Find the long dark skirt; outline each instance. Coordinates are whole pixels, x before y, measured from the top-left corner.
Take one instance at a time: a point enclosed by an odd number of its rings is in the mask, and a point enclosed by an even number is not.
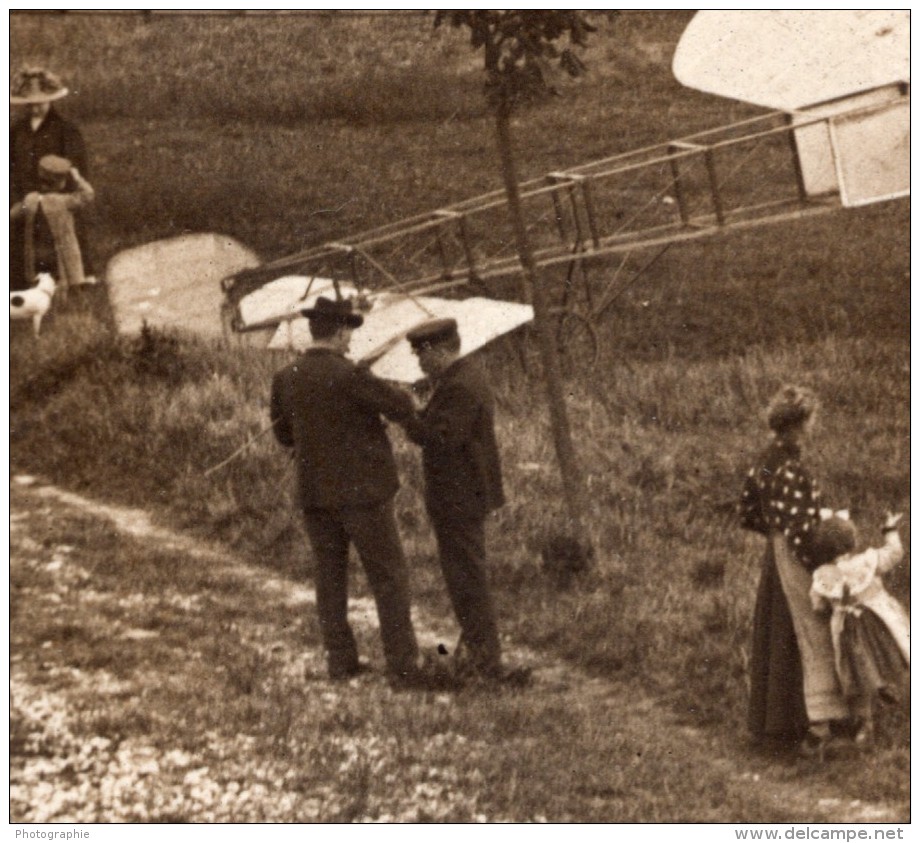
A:
[[[909,667],[894,638],[882,620],[870,609],[864,608],[860,614],[850,613],[846,615],[840,640],[841,656],[839,663],[839,676],[845,696],[851,699],[871,700],[878,692],[886,699],[898,699],[909,686]]]
[[[761,739],[798,739],[804,735],[809,725],[805,707],[800,656],[792,619],[776,567],[772,544],[768,543],[755,605],[751,665],[751,690],[748,715],[748,727],[754,737]]]

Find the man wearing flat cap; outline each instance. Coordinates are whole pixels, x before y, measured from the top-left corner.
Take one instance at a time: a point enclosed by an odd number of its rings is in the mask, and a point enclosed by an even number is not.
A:
[[[364,671],[347,617],[349,545],[355,545],[376,602],[387,669],[393,687],[425,687],[429,678],[420,666],[419,650],[411,621],[407,571],[394,513],[393,498],[399,486],[393,452],[382,417],[405,424],[415,411],[409,394],[383,381],[346,358],[352,331],[362,325],[363,317],[353,311],[351,301],[334,301],[320,297],[314,307],[301,312],[308,318],[313,344],[294,362],[277,373],[272,382],[270,410],[275,436],[282,445],[293,449],[297,473],[297,496],[314,557],[317,608],[330,679],[348,679]]]
[[[10,127],[10,207],[23,202],[30,195],[37,195],[42,187],[39,163],[45,156],[53,155],[68,160],[72,168],[79,172],[84,178],[88,177],[87,156],[82,134],[75,124],[61,116],[54,107],[54,103],[66,97],[70,93],[57,76],[44,68],[26,66],[15,75],[11,82],[10,105],[21,107],[23,113]],[[32,286],[35,277],[28,274],[33,269],[27,266],[25,248],[25,219],[20,216],[10,230],[10,289],[22,289]],[[84,277],[92,275],[87,246],[86,226],[78,214],[76,218],[77,239],[82,245],[82,269]]]
[[[22,240],[26,278],[33,278],[40,273],[49,273],[65,288],[85,283],[82,253],[77,235],[75,212],[94,201],[95,191],[68,159],[50,154],[42,157],[39,163],[39,190],[26,195],[22,201],[14,203],[10,209],[10,221],[23,221]]]
[[[433,319],[410,331],[407,337],[425,375],[432,381],[433,391],[427,406],[405,427],[410,438],[422,447],[426,508],[436,536],[443,576],[461,632],[457,663],[458,671],[484,680],[525,684],[527,671],[507,671],[502,665],[501,648],[486,566],[485,525],[487,515],[505,503],[499,454],[494,427],[494,398],[479,360],[460,356],[461,341],[455,319]]]

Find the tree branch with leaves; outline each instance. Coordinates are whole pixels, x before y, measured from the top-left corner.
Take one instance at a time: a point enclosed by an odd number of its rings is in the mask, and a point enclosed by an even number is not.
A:
[[[573,542],[579,551],[570,562],[586,566],[593,552],[586,530],[586,497],[584,481],[572,440],[557,350],[553,335],[547,295],[542,284],[525,223],[511,133],[510,117],[516,106],[541,100],[556,92],[552,82],[553,74],[560,72],[572,77],[580,76],[586,68],[576,52],[586,46],[588,35],[596,31],[585,12],[573,10],[444,10],[436,13],[435,26],[448,25],[469,30],[471,48],[483,51],[486,75],[485,92],[496,118],[496,138],[510,216],[523,276],[522,297],[534,306],[534,323],[539,343],[556,451],[561,473],[569,520],[569,548]]]

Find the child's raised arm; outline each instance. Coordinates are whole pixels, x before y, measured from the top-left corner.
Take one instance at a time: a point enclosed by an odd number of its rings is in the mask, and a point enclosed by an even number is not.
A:
[[[883,546],[877,549],[878,557],[878,573],[886,573],[898,564],[904,556],[903,546],[897,528],[898,524],[903,517],[902,513],[892,513],[888,512],[882,529],[884,540]]]

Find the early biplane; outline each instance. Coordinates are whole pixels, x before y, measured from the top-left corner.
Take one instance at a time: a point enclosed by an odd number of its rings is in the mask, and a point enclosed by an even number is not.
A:
[[[909,195],[909,11],[705,11],[696,13],[679,42],[672,65],[676,78],[688,87],[764,107],[770,111],[741,122],[541,176],[521,184],[523,206],[538,266],[580,270],[601,256],[620,260],[601,299],[631,274],[641,273],[672,245],[735,230],[796,219]],[[506,281],[521,273],[503,191],[497,191],[320,245],[263,265],[241,245],[215,235],[180,238],[118,255],[107,273],[117,320],[129,331],[144,322],[258,339],[267,348],[301,348],[309,342],[299,313],[320,295],[354,296],[364,310],[367,327],[352,355],[372,362],[374,372],[410,383],[421,374],[401,337],[417,323],[432,316],[455,316],[461,324],[465,354],[533,318],[529,304],[512,301],[515,287]],[[563,285],[554,309],[570,314],[571,283]],[[755,167],[759,178],[740,177]]]

